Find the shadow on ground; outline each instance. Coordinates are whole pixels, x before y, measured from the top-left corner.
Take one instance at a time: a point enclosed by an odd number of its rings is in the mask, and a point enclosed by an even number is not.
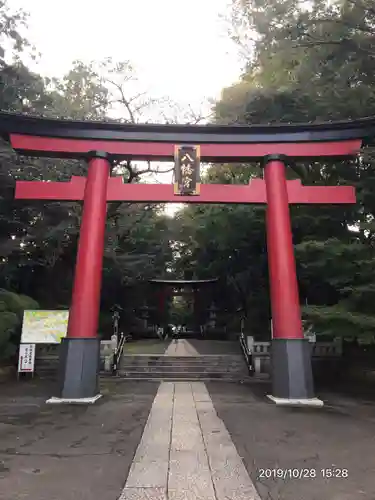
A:
[[[54,388],[50,382],[36,381],[14,384],[0,385],[0,500],[117,500],[123,487],[159,384],[143,382],[117,382],[113,380],[104,381],[102,391],[104,397],[95,405],[87,407],[75,406],[48,406],[44,402]]]

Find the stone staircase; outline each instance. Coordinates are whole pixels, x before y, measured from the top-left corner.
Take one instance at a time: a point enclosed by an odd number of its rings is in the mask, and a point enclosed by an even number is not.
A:
[[[48,346],[48,348],[37,344],[36,346],[35,363],[34,374],[41,378],[55,379],[58,373],[59,359],[59,346],[57,345]]]
[[[36,349],[35,364],[35,373],[39,378],[48,379],[56,379],[58,375],[59,361],[59,345],[46,346],[49,348],[47,350],[45,346],[37,345]],[[100,364],[100,373],[104,375],[104,355],[101,349]]]
[[[245,381],[251,379],[243,355],[232,355],[210,355],[188,356],[154,355],[123,355],[118,375],[123,379],[140,380],[150,380],[161,381],[166,380],[173,381],[210,380],[232,381],[234,382]]]

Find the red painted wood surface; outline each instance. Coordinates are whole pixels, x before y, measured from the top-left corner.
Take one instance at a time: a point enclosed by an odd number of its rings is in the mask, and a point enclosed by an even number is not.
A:
[[[89,161],[89,165],[86,189],[84,195],[84,202],[77,257],[72,298],[69,317],[67,338],[96,338],[99,316],[102,273],[102,264],[104,248],[106,220],[106,192],[110,169],[110,164],[107,159],[99,158],[94,158]]]
[[[261,179],[254,179],[247,185],[202,184],[200,194],[196,196],[179,196],[174,194],[172,184],[124,184],[122,178],[118,177],[108,178],[107,193],[107,201],[148,202],[179,203],[230,203],[263,204],[267,203],[266,188],[265,181]],[[15,199],[63,200],[67,201],[78,200],[83,200],[86,181],[86,177],[72,177],[70,182],[24,181],[16,181]],[[287,184],[288,200],[290,204],[352,204],[356,202],[355,189],[351,186],[303,186],[300,180],[289,180]]]
[[[175,144],[164,142],[133,142],[102,140],[91,140],[56,138],[43,137],[15,134],[10,134],[11,146],[16,150],[27,154],[27,152],[40,156],[68,157],[72,158],[83,157],[90,151],[104,151],[113,156],[138,160],[173,160]],[[230,158],[232,162],[253,158],[260,159],[271,154],[285,155],[296,158],[348,156],[355,155],[359,150],[363,141],[359,139],[345,141],[325,142],[269,143],[223,144],[201,144],[200,152],[202,161],[218,161]]]
[[[303,335],[297,278],[292,235],[287,184],[285,174],[285,165],[280,161],[270,161],[265,168],[265,181],[268,199],[266,219],[268,266],[269,270],[273,333],[273,338],[284,339],[302,339]]]

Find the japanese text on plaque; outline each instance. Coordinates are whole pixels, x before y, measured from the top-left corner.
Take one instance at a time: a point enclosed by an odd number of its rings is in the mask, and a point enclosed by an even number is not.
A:
[[[180,195],[195,195],[199,194],[200,176],[200,155],[199,146],[176,146],[175,151],[175,194]]]

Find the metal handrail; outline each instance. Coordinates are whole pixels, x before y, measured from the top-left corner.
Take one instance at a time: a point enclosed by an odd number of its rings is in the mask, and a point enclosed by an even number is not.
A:
[[[115,350],[114,354],[112,372],[113,375],[117,375],[118,371],[118,368],[121,358],[123,352],[124,346],[126,339],[124,333],[121,333],[120,338],[120,340],[116,349]]]
[[[239,338],[240,343],[246,362],[248,369],[251,374],[253,373],[252,358],[252,354],[249,352],[247,344],[244,333],[242,331]]]

